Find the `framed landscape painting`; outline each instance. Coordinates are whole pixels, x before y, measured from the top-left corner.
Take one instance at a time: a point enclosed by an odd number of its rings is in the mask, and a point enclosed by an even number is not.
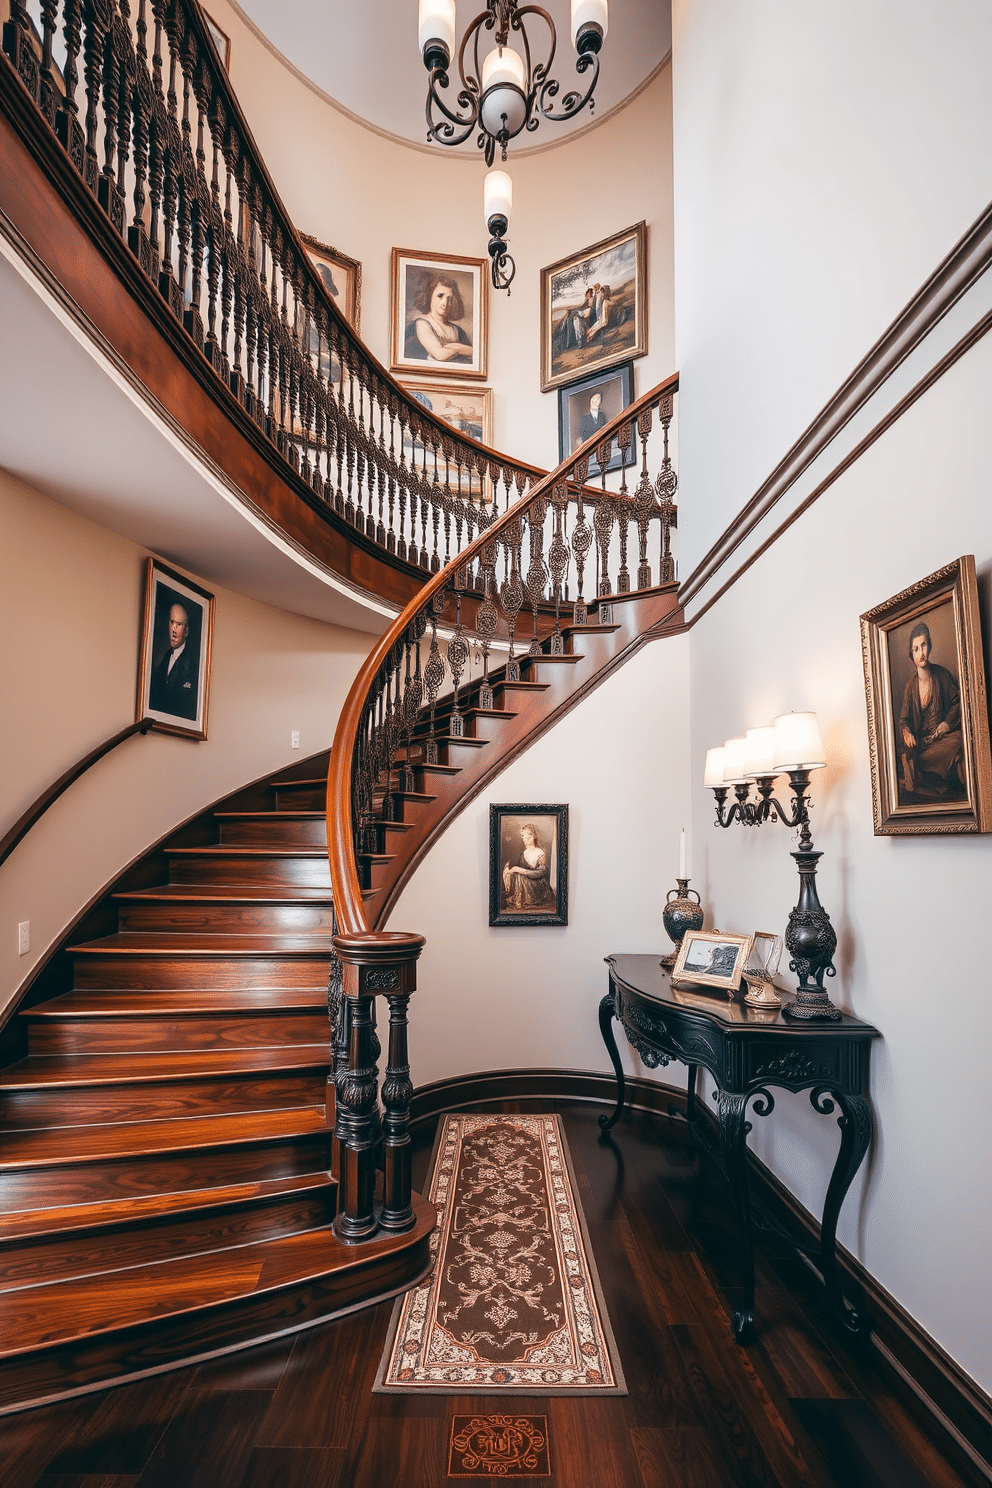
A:
[[[975,559],[967,554],[861,616],[875,835],[981,832],[992,830],[992,767]]]
[[[301,239],[326,289],[337,307],[357,334],[360,328],[362,269],[360,262],[305,234],[301,234]]]
[[[139,666],[136,722],[150,721],[156,730],[205,741],[207,735],[207,709],[215,596],[154,558],[147,559],[145,600]]]
[[[420,383],[404,379],[402,384],[425,409],[444,421],[460,434],[488,446],[492,445],[492,389],[465,385],[447,385],[429,382]]]
[[[391,340],[391,371],[451,377],[484,379],[487,366],[487,263],[481,259],[393,248],[392,253]]]
[[[568,924],[567,897],[568,861],[568,804],[542,805],[490,804],[490,926],[563,926]]]
[[[541,281],[541,389],[546,392],[576,378],[643,355],[647,350],[646,224],[642,222],[542,270]]]

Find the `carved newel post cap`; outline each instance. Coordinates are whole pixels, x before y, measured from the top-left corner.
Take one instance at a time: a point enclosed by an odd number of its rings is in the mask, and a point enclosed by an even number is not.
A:
[[[351,965],[374,965],[415,960],[419,958],[426,941],[424,936],[410,932],[386,931],[382,932],[340,932],[333,937],[333,946],[342,962]]]

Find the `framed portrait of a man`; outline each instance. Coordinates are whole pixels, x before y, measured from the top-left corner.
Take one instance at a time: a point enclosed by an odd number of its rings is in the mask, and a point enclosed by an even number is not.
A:
[[[876,836],[992,831],[992,770],[982,640],[974,557],[967,554],[861,616],[861,628],[872,779],[874,826]]]
[[[628,362],[606,371],[597,373],[558,389],[559,419],[559,461],[563,461],[583,444],[597,435],[602,428],[633,402],[633,364]],[[637,457],[633,439],[625,452],[614,439],[607,471],[634,464]],[[589,476],[594,479],[602,473],[595,445],[589,457]]]
[[[568,924],[567,882],[568,876],[568,804],[541,805],[491,804],[490,809],[490,926],[552,926]]]
[[[137,722],[149,721],[156,730],[201,740],[207,738],[207,713],[214,607],[214,596],[189,579],[151,557],[147,562],[146,587],[139,667]]]
[[[487,366],[487,263],[481,259],[394,248],[392,252],[391,371],[461,378],[485,378]]]
[[[333,302],[357,334],[360,328],[362,277],[362,267],[360,262],[305,234],[300,234],[308,255]]]
[[[646,224],[642,222],[547,267],[541,273],[541,391],[561,386],[577,378],[647,353],[647,301]]]

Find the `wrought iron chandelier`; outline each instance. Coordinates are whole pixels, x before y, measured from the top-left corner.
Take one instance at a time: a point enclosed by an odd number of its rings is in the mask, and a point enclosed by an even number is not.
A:
[[[543,118],[558,123],[575,117],[587,104],[594,109],[593,95],[599,78],[599,54],[608,26],[608,0],[571,0],[571,38],[577,54],[576,71],[582,83],[557,100],[562,86],[551,75],[558,40],[551,15],[539,5],[518,5],[517,0],[487,0],[487,9],[472,20],[458,50],[459,91],[449,107],[443,96],[450,85],[449,72],[455,41],[455,0],[419,0],[419,38],[424,63],[430,73],[426,109],[429,139],[451,147],[463,144],[478,127],[478,143],[491,167],[498,145],[505,163],[508,142],[524,130],[535,131]],[[542,21],[548,32],[544,61],[536,60],[527,26]],[[494,46],[480,62],[480,45],[485,45],[484,33],[493,33]],[[511,34],[522,43],[523,55],[508,44]]]

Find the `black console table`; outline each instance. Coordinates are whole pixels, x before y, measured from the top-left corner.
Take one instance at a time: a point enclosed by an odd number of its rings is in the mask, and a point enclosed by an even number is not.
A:
[[[830,1300],[846,1329],[861,1332],[861,1318],[842,1298],[836,1256],[836,1226],[843,1200],[871,1142],[873,1118],[868,1092],[871,1045],[879,1030],[847,1014],[838,1022],[791,1022],[777,1009],[754,1009],[703,988],[675,989],[658,955],[614,955],[607,957],[611,988],[600,1004],[600,1028],[617,1075],[618,1095],[615,1112],[599,1119],[604,1132],[610,1130],[622,1112],[626,1085],[612,1026],[616,1018],[630,1043],[650,1069],[676,1060],[688,1066],[687,1118],[691,1130],[701,1126],[695,1111],[696,1068],[707,1068],[716,1083],[720,1139],[738,1221],[744,1301],[731,1320],[737,1342],[748,1343],[754,1330],[754,1264],[746,1140],[750,1125],[745,1113],[751,1100],[753,1113],[766,1117],[775,1108],[771,1088],[810,1092],[812,1107],[827,1116],[840,1106],[841,1143],[827,1191],[821,1227],[820,1266]]]

